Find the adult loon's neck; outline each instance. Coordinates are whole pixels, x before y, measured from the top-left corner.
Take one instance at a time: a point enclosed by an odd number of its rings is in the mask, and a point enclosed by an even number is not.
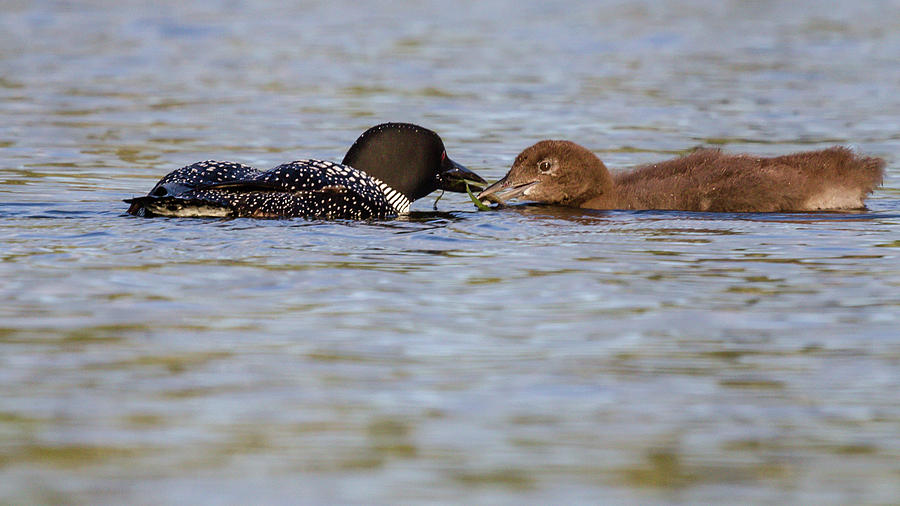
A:
[[[394,189],[382,181],[376,178],[370,176],[377,186],[381,189],[390,205],[394,208],[397,214],[408,214],[412,201],[407,197],[398,191]]]

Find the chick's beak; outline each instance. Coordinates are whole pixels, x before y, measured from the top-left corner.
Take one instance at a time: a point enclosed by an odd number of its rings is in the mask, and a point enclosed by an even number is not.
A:
[[[498,203],[502,203],[520,196],[524,194],[527,190],[538,183],[538,180],[529,181],[522,183],[514,182],[509,179],[509,174],[486,188],[477,195],[477,199],[493,201]]]
[[[468,187],[479,189],[483,188],[487,183],[483,178],[461,165],[447,157],[445,157],[442,163],[441,171],[438,175],[438,188],[447,191],[462,193],[466,193]]]

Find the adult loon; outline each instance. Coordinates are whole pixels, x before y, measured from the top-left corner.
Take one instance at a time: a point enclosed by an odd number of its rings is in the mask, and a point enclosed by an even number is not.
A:
[[[591,209],[670,210],[717,212],[778,212],[862,209],[866,196],[882,183],[885,162],[882,158],[858,156],[847,148],[839,147],[766,158],[750,155],[724,153],[715,149],[698,150],[679,158],[643,166],[611,175],[603,163],[588,149],[568,141],[545,140],[537,143],[519,154],[506,176],[481,192],[477,198],[502,202],[520,196],[532,201]]]
[[[407,213],[412,202],[438,189],[465,193],[469,184],[481,190],[486,183],[482,178],[449,158],[441,139],[434,131],[409,123],[385,123],[373,127],[362,134],[351,147],[340,164],[316,159],[299,160],[264,171],[234,162],[203,161],[176,170],[163,177],[146,196],[124,200],[130,204],[127,213],[137,216],[200,217],[238,217],[271,218],[304,217],[338,219],[382,219]]]

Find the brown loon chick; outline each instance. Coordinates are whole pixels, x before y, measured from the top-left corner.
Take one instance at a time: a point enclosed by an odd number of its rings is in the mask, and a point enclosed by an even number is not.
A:
[[[716,212],[779,212],[863,209],[866,196],[882,183],[885,163],[881,158],[858,156],[844,146],[767,158],[743,154],[728,154],[716,149],[702,149],[678,158],[611,175],[601,160],[590,151],[570,141],[543,140],[521,152],[504,178],[482,191],[477,198],[501,202],[518,197],[533,201],[588,209],[673,210]]]

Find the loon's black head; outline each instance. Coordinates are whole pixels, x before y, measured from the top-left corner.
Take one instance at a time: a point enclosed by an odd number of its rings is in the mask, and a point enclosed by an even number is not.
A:
[[[437,189],[465,193],[467,183],[479,190],[486,184],[485,180],[448,157],[442,140],[435,132],[413,124],[403,123],[385,123],[370,128],[359,137],[346,154],[341,163],[365,172],[369,175],[380,180],[412,201],[423,197]]]

